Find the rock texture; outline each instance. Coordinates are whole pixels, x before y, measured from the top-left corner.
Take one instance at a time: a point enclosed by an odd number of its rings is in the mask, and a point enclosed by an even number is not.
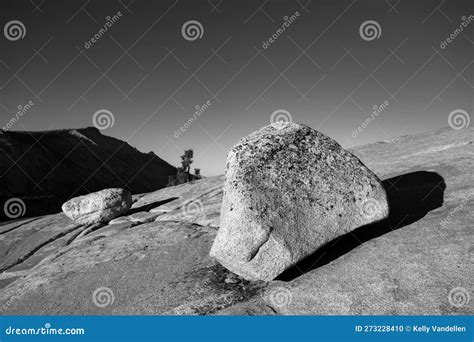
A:
[[[114,189],[107,189],[86,195],[74,198],[68,201],[62,205],[62,209],[66,216],[77,223],[82,224],[106,223],[119,216],[128,212],[132,205],[132,194],[127,190],[116,188]]]
[[[385,192],[377,176],[363,165],[356,157],[342,148],[337,142],[305,125],[285,122],[280,122],[264,127],[238,142],[228,154],[220,228],[210,252],[220,263],[233,272],[249,280],[272,280],[285,270],[330,241],[359,227],[385,218],[388,214],[388,206]]]
[[[94,126],[89,128],[36,132],[22,132],[6,131],[0,134],[0,191],[0,206],[12,198],[21,198],[26,204],[25,216],[29,217],[59,212],[63,203],[71,198],[108,188],[124,188],[135,194],[154,191],[167,185],[168,176],[176,173],[176,169],[153,153],[143,153],[121,140],[103,135]],[[3,217],[4,211],[0,211],[0,221]]]
[[[214,177],[135,196],[132,210],[122,218],[144,211],[161,213],[154,222],[142,223],[130,221],[119,224],[80,225],[69,220],[63,213],[0,223],[0,314],[46,315],[67,314],[96,315],[159,314],[282,315],[370,314],[391,315],[473,315],[473,221],[474,175],[471,171],[474,167],[474,129],[454,130],[448,128],[436,131],[355,148],[351,151],[383,180],[390,208],[389,217],[379,222],[361,227],[331,242],[286,271],[273,282],[247,281],[228,271],[208,255],[219,226],[223,176]],[[115,299],[100,308],[94,304],[93,292],[102,287],[111,289]],[[203,204],[189,216],[184,205],[191,200]]]

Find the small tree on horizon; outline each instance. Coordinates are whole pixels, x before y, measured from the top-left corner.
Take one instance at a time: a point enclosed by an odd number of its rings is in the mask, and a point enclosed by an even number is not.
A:
[[[184,172],[188,174],[190,173],[190,168],[193,161],[192,159],[193,157],[193,150],[191,149],[187,150],[185,150],[183,155],[181,157],[181,161],[183,173]]]
[[[200,169],[196,168],[194,169],[195,175],[190,174],[191,165],[193,162],[193,149],[189,149],[184,151],[184,153],[181,157],[181,167],[177,167],[176,171],[176,175],[168,177],[168,186],[171,186],[185,183],[190,181],[194,179],[200,179],[201,177],[200,173]]]

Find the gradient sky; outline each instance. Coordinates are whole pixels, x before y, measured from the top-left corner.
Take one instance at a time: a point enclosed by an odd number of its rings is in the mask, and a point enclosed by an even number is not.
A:
[[[143,152],[153,151],[168,162],[178,166],[180,153],[187,147],[195,150],[195,167],[200,167],[205,176],[224,173],[226,153],[240,138],[269,123],[273,112],[282,108],[290,113],[293,121],[304,123],[325,133],[347,147],[448,126],[448,114],[457,108],[473,113],[473,64],[474,20],[442,50],[439,45],[462,23],[462,17],[474,14],[474,3],[470,0],[445,2],[441,0],[402,1],[328,1],[225,1],[221,0],[199,1],[75,1],[7,0],[0,3],[1,28],[14,19],[21,21],[26,29],[25,38],[13,41],[0,36],[0,127],[8,122],[18,107],[32,100],[34,104],[10,130],[42,130],[93,126],[93,113],[103,109],[111,111],[115,121],[113,126],[103,130],[104,134],[125,140]],[[190,41],[183,38],[180,28],[189,20],[199,20],[204,30],[201,39]],[[360,24],[372,19],[381,26],[380,38],[368,41],[362,39],[359,33]],[[112,16],[119,11],[124,15],[88,50],[83,45],[105,25],[107,16]],[[173,135],[193,114],[195,106],[208,102],[213,103],[178,139]],[[261,46],[296,10],[301,14],[266,50]],[[373,107],[386,102],[390,103],[367,128],[354,137],[352,132],[369,117]]]

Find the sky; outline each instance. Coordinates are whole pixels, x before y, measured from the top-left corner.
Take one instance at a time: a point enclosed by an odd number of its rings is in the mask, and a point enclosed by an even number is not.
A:
[[[474,27],[474,5],[472,1],[423,0],[419,1],[348,0],[328,1],[303,0],[293,1],[205,0],[173,1],[115,0],[87,1],[1,0],[0,17],[3,34],[0,38],[0,126],[4,126],[14,117],[19,118],[7,129],[35,131],[93,126],[100,127],[103,134],[122,139],[145,153],[151,151],[177,167],[183,150],[194,149],[194,164],[206,177],[224,173],[227,151],[241,138],[275,120],[290,120],[308,125],[330,136],[347,148],[403,135],[434,130],[449,125],[449,113],[462,110],[469,116],[473,110],[473,59]],[[20,105],[22,116],[17,114]]]

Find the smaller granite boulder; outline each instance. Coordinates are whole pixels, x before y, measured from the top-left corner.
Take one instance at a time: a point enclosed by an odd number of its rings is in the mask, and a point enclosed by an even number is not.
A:
[[[128,212],[132,205],[132,197],[130,191],[119,188],[112,188],[73,198],[62,205],[62,209],[66,216],[78,223],[83,224],[105,223]]]

